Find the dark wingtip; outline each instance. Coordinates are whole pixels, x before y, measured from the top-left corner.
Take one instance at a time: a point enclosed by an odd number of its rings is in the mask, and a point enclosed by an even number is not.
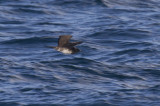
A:
[[[75,46],[84,42],[81,41],[79,42],[71,42],[70,45]]]

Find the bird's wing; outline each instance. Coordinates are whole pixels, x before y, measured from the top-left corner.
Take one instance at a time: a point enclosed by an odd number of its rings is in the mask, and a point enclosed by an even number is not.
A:
[[[77,44],[81,44],[83,42],[72,42],[67,45],[72,46],[76,46]]]
[[[70,35],[61,35],[58,40],[58,46],[61,47],[62,47],[69,43],[69,41],[72,36]]]

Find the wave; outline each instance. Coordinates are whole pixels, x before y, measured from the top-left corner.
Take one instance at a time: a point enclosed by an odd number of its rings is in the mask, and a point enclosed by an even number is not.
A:
[[[157,6],[158,1],[152,0],[143,1],[137,0],[132,1],[126,0],[101,0],[103,4],[110,8],[114,8],[117,9],[115,8],[120,9],[149,9],[150,8],[151,9],[159,7],[158,4]]]
[[[91,76],[89,75],[93,76],[109,78],[117,79],[121,78],[119,79],[137,79],[142,80],[142,78],[138,76],[130,75],[126,75],[123,73],[121,73],[113,71],[113,70],[118,68],[122,68],[126,70],[126,69],[125,65],[124,67],[119,67],[118,65],[116,66],[117,65],[112,66],[108,64],[106,64],[102,62],[100,62],[96,60],[84,58],[75,58],[71,59],[63,59],[56,61],[43,61],[39,62],[42,64],[46,64],[44,65],[47,66],[51,68],[51,67],[54,68],[59,68],[61,71],[61,67],[63,71],[64,66],[67,71],[68,69],[68,72],[73,73],[75,72],[71,70],[75,70],[77,71],[76,73],[80,75],[86,74],[84,75],[89,76]]]
[[[100,0],[89,0],[89,1],[86,1],[86,0],[76,0],[76,1],[75,0],[61,0],[61,1],[57,1],[57,0],[56,1],[49,1],[47,4],[50,4],[51,5],[51,4],[54,4],[54,5],[60,5],[60,6],[64,6],[64,5],[67,6],[67,5],[71,5],[74,6],[75,5],[75,6],[79,6],[80,7],[80,6],[89,6],[89,5],[95,5],[96,3],[100,3],[101,1]],[[75,4],[73,5],[73,4]]]
[[[23,44],[21,45],[26,44],[35,44],[42,43],[40,44],[45,43],[56,42],[59,40],[57,38],[51,37],[30,37],[32,38],[18,39],[14,39],[6,41],[0,42],[3,44]]]
[[[148,54],[149,53],[153,53],[158,52],[154,49],[151,49],[147,48],[145,49],[141,49],[143,50],[137,49],[131,49],[125,50],[118,52],[114,53],[116,54],[120,54],[118,55],[125,54],[130,54],[131,53],[136,54],[140,54],[144,53]]]
[[[0,38],[1,36],[0,45],[0,87],[0,101],[0,105],[25,105],[65,105],[63,104],[72,105],[103,105],[107,104],[124,105],[127,103],[133,103],[133,105],[144,105],[149,103],[153,104],[160,99],[157,93],[153,94],[153,91],[158,91],[159,87],[160,87],[158,81],[160,75],[159,72],[160,45],[159,40],[159,13],[158,0],[136,0],[132,1],[128,0],[49,0],[11,0],[1,0],[0,13],[1,13],[0,20]],[[75,38],[83,43],[77,47],[82,51],[76,54],[70,55],[66,55],[45,47],[47,45],[57,45],[58,35],[63,34],[73,34],[73,39]]]

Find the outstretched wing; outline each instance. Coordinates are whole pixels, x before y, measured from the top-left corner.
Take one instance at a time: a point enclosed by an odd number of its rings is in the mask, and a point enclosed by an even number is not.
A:
[[[58,46],[61,47],[62,47],[69,43],[69,41],[72,36],[70,35],[63,35],[59,36],[58,42]]]
[[[71,42],[67,45],[71,46],[75,46],[82,43],[83,42]]]

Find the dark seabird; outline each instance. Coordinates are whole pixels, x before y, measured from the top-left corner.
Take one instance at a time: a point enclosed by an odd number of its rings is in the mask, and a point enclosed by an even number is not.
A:
[[[47,46],[55,49],[56,49],[56,50],[65,54],[72,54],[76,53],[80,51],[78,48],[74,47],[75,46],[78,44],[81,44],[83,42],[69,42],[69,41],[72,36],[70,35],[63,35],[59,36],[58,42],[58,46],[57,47],[49,46]]]

